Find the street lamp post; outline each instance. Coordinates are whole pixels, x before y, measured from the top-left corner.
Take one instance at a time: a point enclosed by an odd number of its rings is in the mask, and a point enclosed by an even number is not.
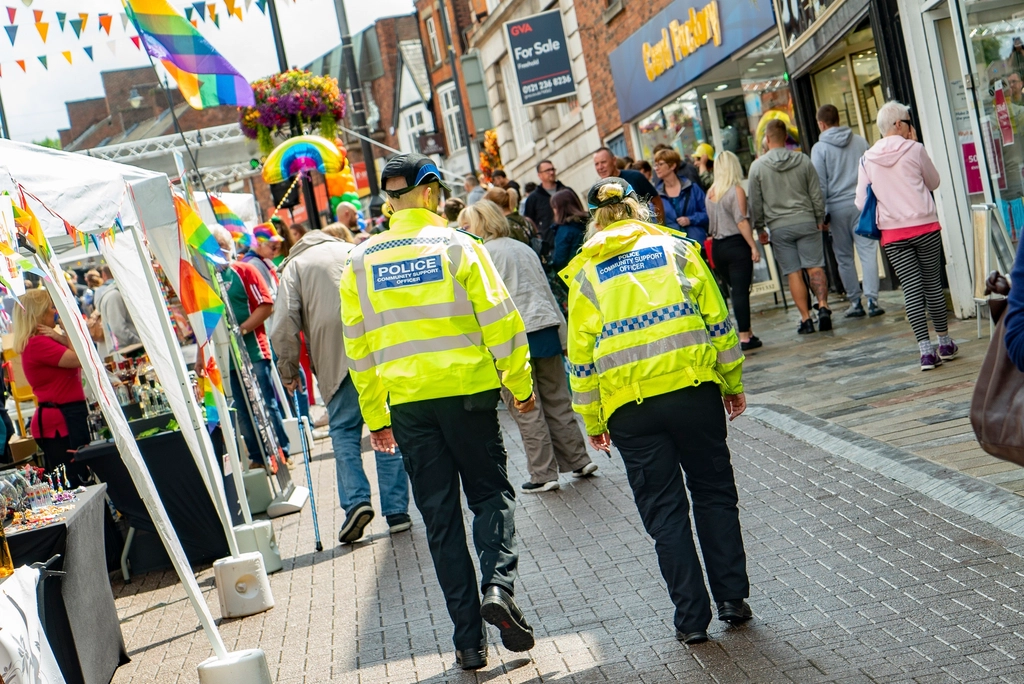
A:
[[[302,189],[307,215],[311,228],[320,229],[322,225],[312,183],[308,175],[304,172],[300,172]],[[279,71],[283,73],[289,69],[277,12],[275,0],[268,0],[269,15],[279,66]],[[303,134],[296,116],[292,116],[290,120],[291,133],[293,137]]]
[[[347,15],[343,0],[334,0],[338,25],[341,38],[343,63],[352,97],[352,114],[355,131],[361,136],[360,140],[361,150],[363,155],[371,198],[378,195],[379,191],[374,164],[374,155],[372,146],[369,140],[369,135],[362,89],[358,74],[352,41],[347,19]]]
[[[470,171],[472,175],[476,176],[476,168],[471,141],[469,137],[459,75],[457,69],[454,48],[449,23],[446,0],[440,0],[441,24],[447,47],[448,58],[455,87],[454,91],[459,112],[458,122],[460,131],[466,146]]]

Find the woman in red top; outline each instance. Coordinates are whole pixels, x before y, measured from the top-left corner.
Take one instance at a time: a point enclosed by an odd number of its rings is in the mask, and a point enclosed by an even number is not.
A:
[[[81,379],[81,364],[67,337],[53,329],[57,312],[46,290],[29,290],[20,300],[21,306],[14,308],[14,348],[22,357],[23,371],[40,405],[31,421],[31,433],[42,449],[48,470],[65,463],[75,486],[89,477],[88,467],[73,464],[71,451],[90,442],[87,418],[88,411]]]

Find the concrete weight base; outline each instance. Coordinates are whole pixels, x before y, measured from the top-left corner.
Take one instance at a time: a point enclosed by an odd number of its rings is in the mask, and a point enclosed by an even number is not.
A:
[[[309,497],[309,491],[306,487],[294,486],[286,495],[283,493],[278,496],[267,506],[266,511],[267,515],[272,518],[299,512],[305,505]]]
[[[225,658],[211,658],[198,665],[199,684],[274,684],[267,664],[264,652],[260,649],[247,649],[228,653]]]
[[[259,552],[243,553],[238,558],[226,557],[214,562],[215,581],[223,618],[234,618],[248,616],[268,610],[274,606],[274,599],[263,563],[263,557]]]
[[[258,520],[250,524],[237,525],[233,528],[235,533],[239,548],[242,553],[258,552],[262,555],[264,567],[267,573],[271,574],[282,569],[283,564],[272,525],[268,520]]]
[[[266,472],[262,469],[251,469],[243,473],[243,482],[251,513],[256,514],[265,512],[273,497]]]

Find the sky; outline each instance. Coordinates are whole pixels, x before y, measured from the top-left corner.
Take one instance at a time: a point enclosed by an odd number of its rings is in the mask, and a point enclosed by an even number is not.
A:
[[[124,28],[120,16],[122,9],[119,0],[4,0],[0,5],[0,22],[7,32],[0,35],[0,91],[13,140],[34,141],[56,136],[58,130],[69,126],[64,102],[103,96],[100,72],[149,64],[144,52],[136,48],[129,36],[136,35],[130,23]],[[246,11],[245,0],[236,0],[242,9],[243,21],[228,16],[224,0],[217,0],[220,29],[210,21],[198,23],[198,31],[250,81],[278,71],[269,18],[260,12],[254,1]],[[287,58],[291,65],[302,66],[337,46],[340,40],[333,0],[276,0]],[[351,31],[355,34],[381,17],[413,12],[413,0],[348,0],[346,7]],[[77,37],[69,21],[80,13],[90,14]],[[45,43],[35,24],[34,11],[43,11],[41,22],[49,24]],[[97,19],[98,12],[112,15],[109,36]],[[9,13],[15,8],[15,41],[11,45]],[[66,12],[68,21],[61,32],[56,13]],[[169,0],[178,10],[192,5],[184,0]],[[85,47],[92,47],[93,62],[87,57]],[[46,69],[37,57],[46,57]],[[25,61],[25,72],[16,62]],[[63,55],[70,51],[71,63]]]

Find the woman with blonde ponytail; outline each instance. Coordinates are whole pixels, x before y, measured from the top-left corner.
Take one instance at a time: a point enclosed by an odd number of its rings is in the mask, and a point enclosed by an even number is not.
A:
[[[739,625],[753,616],[745,600],[749,593],[736,490],[726,438],[726,413],[732,420],[745,410],[742,380],[743,352],[717,285],[694,240],[678,238],[651,223],[634,190],[623,178],[604,178],[590,190],[587,200],[592,217],[588,238],[579,253],[560,274],[569,287],[568,350],[573,409],[582,416],[592,448],[609,452],[613,442],[623,459],[638,511],[649,534],[654,538],[660,567],[675,606],[676,639],[689,644],[707,641],[711,608],[690,525],[690,502],[710,587],[720,620]]]

